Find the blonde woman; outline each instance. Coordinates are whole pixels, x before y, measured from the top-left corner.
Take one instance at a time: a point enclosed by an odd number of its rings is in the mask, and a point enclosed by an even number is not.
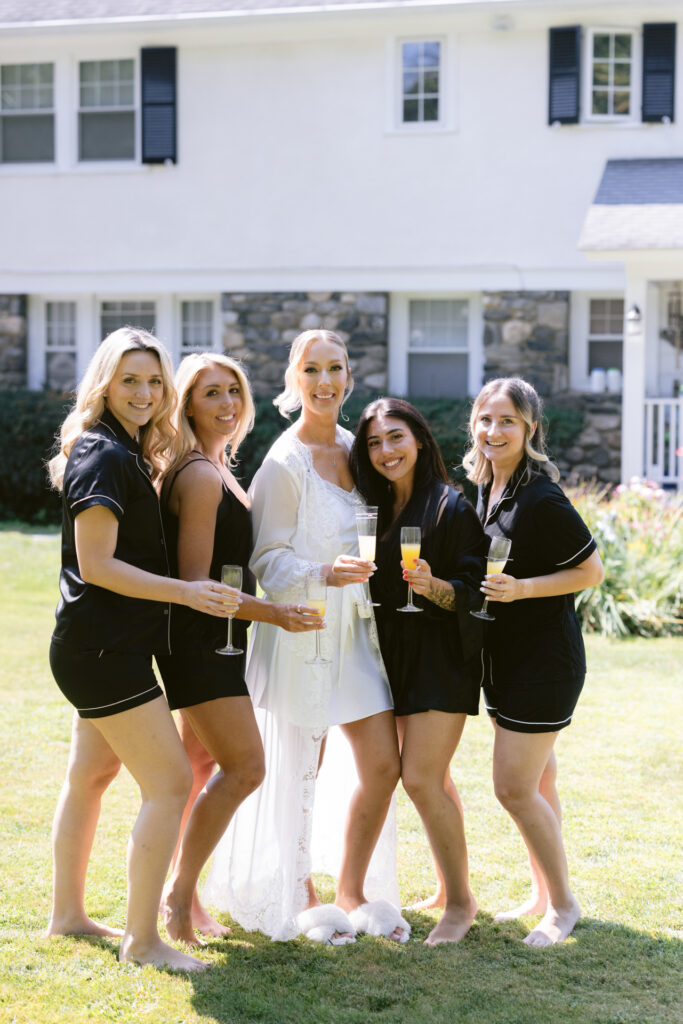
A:
[[[527,846],[533,882],[532,897],[520,906],[497,915],[496,921],[541,914],[541,921],[523,941],[532,946],[548,946],[569,937],[581,913],[569,884],[567,862],[561,835],[561,810],[557,791],[554,746],[560,731],[570,724],[586,672],[584,645],[573,599],[574,592],[599,584],[603,578],[602,564],[592,535],[557,483],[560,473],[545,453],[540,399],[533,387],[520,378],[498,378],[486,384],[473,403],[470,420],[471,447],[463,460],[470,479],[480,486],[477,510],[488,539],[503,536],[512,540],[506,571],[485,576],[481,589],[490,602],[495,621],[485,624],[483,696],[495,729],[493,773],[496,796],[515,821]]]
[[[182,836],[161,905],[169,936],[196,945],[195,930],[219,938],[231,930],[213,919],[200,903],[195,889],[199,874],[239,804],[262,782],[264,771],[262,746],[244,676],[248,620],[259,620],[296,633],[320,628],[320,617],[301,603],[278,604],[254,597],[248,565],[252,547],[252,529],[248,498],[232,472],[239,447],[254,423],[254,406],[247,378],[241,365],[222,353],[195,353],[181,361],[175,380],[179,404],[172,420],[177,432],[161,492],[162,510],[173,573],[186,580],[220,580],[223,563],[242,566],[244,591],[233,629],[233,645],[243,653],[226,657],[215,652],[225,644],[225,625],[196,609],[180,608],[173,618],[171,655],[157,658],[171,709],[179,709],[179,731],[193,768],[194,785],[183,818]]]
[[[283,392],[275,402],[284,416],[301,407],[300,418],[276,440],[255,477],[250,491],[255,538],[251,567],[271,600],[304,602],[307,577],[324,577],[327,584],[327,608],[319,645],[329,665],[312,665],[313,639],[286,634],[266,623],[257,624],[246,679],[259,712],[268,767],[264,786],[240,808],[233,827],[218,847],[204,894],[247,928],[260,930],[276,939],[290,939],[302,932],[313,940],[337,943],[351,942],[360,930],[405,941],[411,931],[396,908],[384,900],[367,902],[364,888],[368,867],[389,808],[400,766],[391,695],[370,620],[360,619],[355,606],[375,565],[359,559],[354,513],[362,501],[353,484],[348,462],[353,436],[337,424],[341,406],[353,385],[344,341],[330,331],[318,330],[301,333],[292,344]],[[321,906],[311,880],[313,827],[318,769],[329,728],[339,724],[352,749],[359,780],[348,809],[335,906]],[[335,803],[332,810],[343,821],[346,808]]]
[[[123,762],[140,786],[142,803],[129,843],[127,916],[118,959],[188,970],[199,970],[207,965],[161,941],[157,928],[159,901],[191,783],[191,770],[171,715],[151,667],[152,654],[168,650],[170,602],[223,618],[240,606],[239,593],[212,581],[183,581],[169,577],[159,505],[153,481],[164,468],[173,430],[170,420],[175,401],[170,360],[162,344],[148,332],[126,327],[111,334],[98,348],[79,387],[75,405],[62,426],[59,452],[50,463],[51,480],[63,495],[61,594],[50,652],[51,669],[61,690],[76,709],[67,777],[58,804],[53,828],[54,898],[48,934],[121,935],[119,931],[89,919],[84,906],[85,878],[102,796]]]

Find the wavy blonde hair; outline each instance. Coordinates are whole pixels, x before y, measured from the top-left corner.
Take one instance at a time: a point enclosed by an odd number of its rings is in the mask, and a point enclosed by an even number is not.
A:
[[[171,419],[176,403],[172,365],[169,354],[162,342],[143,329],[126,326],[113,332],[102,341],[91,360],[78,387],[75,403],[62,424],[58,440],[59,451],[48,463],[50,479],[56,489],[61,490],[67,459],[78,438],[101,418],[106,406],[106,393],[124,355],[130,352],[145,351],[154,354],[159,362],[163,388],[162,401],[148,423],[138,429],[138,439],[144,458],[152,466],[152,477],[155,481],[163,472],[168,462],[168,452],[175,434]]]
[[[346,392],[344,398],[344,402],[352,392],[354,383],[350,368],[347,348],[341,337],[332,331],[323,329],[304,331],[297,336],[292,343],[289,356],[289,364],[285,373],[285,387],[281,394],[276,397],[272,402],[283,416],[287,418],[302,405],[301,396],[296,377],[298,368],[310,345],[316,341],[328,342],[338,346],[343,351],[348,377]]]
[[[187,408],[199,375],[205,369],[216,365],[232,372],[238,381],[243,402],[243,410],[236,432],[226,445],[227,464],[232,468],[237,464],[236,457],[240,445],[254,425],[255,409],[249,381],[245,369],[237,361],[221,353],[205,352],[190,354],[181,361],[175,376],[175,387],[178,399],[172,422],[176,432],[170,459],[165,475],[172,473],[191,451],[196,448],[198,443]]]
[[[561,475],[556,465],[550,461],[546,452],[542,418],[543,414],[542,401],[533,386],[519,377],[493,379],[485,384],[474,401],[470,416],[469,425],[470,445],[463,459],[463,466],[467,472],[468,478],[476,484],[484,484],[492,479],[492,471],[490,462],[479,448],[475,438],[475,428],[479,411],[484,403],[496,395],[506,396],[511,400],[516,412],[525,423],[525,441],[524,450],[530,466],[544,472],[556,483]]]

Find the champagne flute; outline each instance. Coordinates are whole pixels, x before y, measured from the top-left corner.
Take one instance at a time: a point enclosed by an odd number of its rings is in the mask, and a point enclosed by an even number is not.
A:
[[[360,558],[364,561],[374,562],[376,551],[376,537],[378,510],[378,506],[362,506],[356,510],[355,516],[358,538]],[[357,606],[364,608],[378,607],[380,603],[372,601],[368,580],[363,583],[364,593],[364,600],[356,602]]]
[[[421,531],[420,527],[402,527],[400,533],[401,556],[406,569],[412,569],[416,568],[418,558],[420,554],[421,542]],[[422,609],[414,605],[413,600],[412,584],[408,583],[408,600],[406,605],[396,610],[402,612],[422,612]]]
[[[327,590],[327,582],[324,576],[309,576],[306,581],[306,596],[307,606],[314,608],[323,618],[326,610]],[[319,630],[315,630],[315,641],[316,649],[315,656],[311,659],[306,660],[305,664],[314,665],[326,665],[331,664],[331,661],[321,656],[320,647]]]
[[[487,558],[487,575],[498,573],[502,572],[508,559],[511,546],[511,542],[509,538],[502,536],[497,536],[492,539]],[[477,611],[473,610],[469,613],[473,616],[486,621],[495,621],[495,617],[487,611],[489,598],[486,596],[481,610]]]
[[[242,567],[239,565],[223,565],[221,577],[223,584],[234,588],[238,590],[242,590]],[[232,645],[232,621],[234,617],[234,613],[228,615],[227,641],[225,646],[215,650],[215,653],[222,655],[238,655],[243,653],[242,649],[237,648]]]

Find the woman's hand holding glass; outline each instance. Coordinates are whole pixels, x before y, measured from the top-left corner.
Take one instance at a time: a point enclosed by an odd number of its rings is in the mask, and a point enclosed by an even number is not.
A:
[[[344,555],[339,555],[331,566],[326,567],[325,574],[328,586],[337,587],[342,587],[353,583],[366,582],[377,568],[373,561],[366,561],[354,556]]]
[[[412,588],[415,593],[424,596],[429,596],[429,592],[434,578],[432,575],[430,566],[426,560],[419,557],[415,559],[415,567],[411,569],[406,568],[405,562],[401,560],[401,566],[403,570],[403,578]]]
[[[179,602],[197,611],[223,618],[232,617],[238,610],[242,602],[242,596],[239,590],[225,585],[214,580],[198,580],[194,581],[182,581],[184,599]]]
[[[303,601],[297,604],[277,605],[275,615],[275,624],[289,632],[302,632],[324,628],[324,622],[318,610],[310,607]]]

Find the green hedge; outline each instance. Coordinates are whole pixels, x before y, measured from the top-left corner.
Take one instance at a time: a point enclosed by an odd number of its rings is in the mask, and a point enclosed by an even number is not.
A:
[[[46,392],[22,391],[0,392],[0,520],[19,520],[30,523],[58,523],[60,519],[60,498],[48,487],[45,465],[61,422],[70,403],[69,397]],[[460,480],[463,472],[458,469],[466,442],[470,402],[466,400],[416,399],[415,403],[426,417],[440,445],[448,471]],[[273,440],[288,425],[267,397],[256,400],[257,413],[255,427],[242,446],[237,474],[244,485],[248,485]],[[546,410],[551,448],[558,452],[569,445],[582,428],[583,414],[573,408],[555,408],[549,405]],[[349,418],[348,428],[354,430],[367,400],[352,395],[344,409]],[[470,499],[474,495],[469,484],[464,485]]]

